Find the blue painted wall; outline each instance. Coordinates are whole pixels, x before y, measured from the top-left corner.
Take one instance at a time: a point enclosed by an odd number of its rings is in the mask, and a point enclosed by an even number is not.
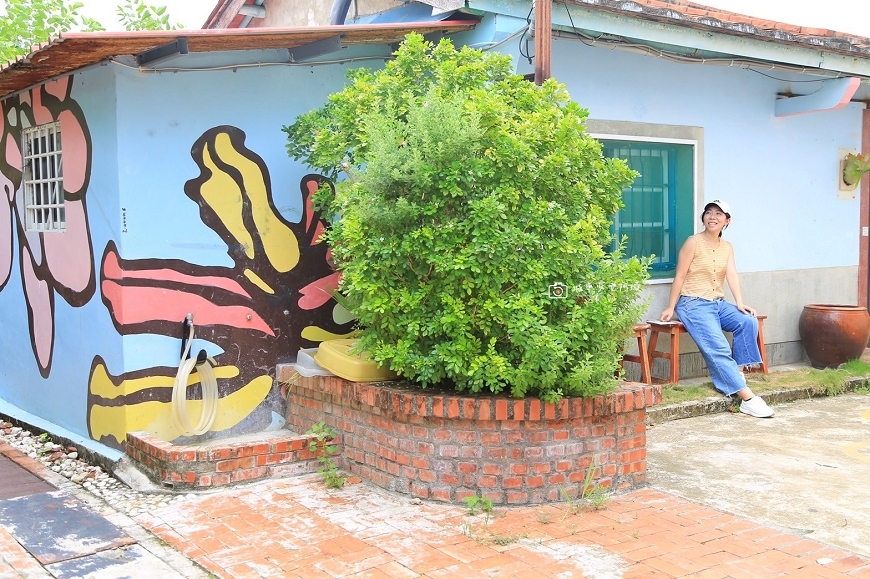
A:
[[[807,93],[822,83],[782,82],[751,71],[721,66],[677,64],[664,59],[587,46],[578,41],[556,40],[553,44],[552,77],[566,84],[572,98],[590,111],[590,118],[700,127],[704,128],[704,196],[708,200],[722,197],[730,203],[734,214],[727,236],[739,249],[739,271],[750,272],[858,265],[859,200],[838,200],[838,152],[840,148],[860,149],[862,106],[855,102],[840,110],[779,118],[774,116],[775,95],[789,91]],[[776,77],[807,81],[814,77],[775,72]],[[520,72],[524,72],[524,61],[520,60]]]
[[[282,404],[273,378],[275,362],[294,358],[298,348],[314,342],[298,337],[299,329],[312,325],[340,336],[351,328],[332,319],[333,303],[306,311],[281,304],[298,301],[300,286],[332,273],[325,260],[325,246],[314,247],[317,219],[307,220],[303,199],[309,170],[287,156],[282,125],[291,124],[297,115],[322,105],[329,94],[342,88],[348,68],[363,65],[382,66],[383,58],[358,62],[312,66],[267,66],[226,70],[144,73],[117,64],[91,69],[73,76],[71,97],[83,111],[90,140],[90,180],[85,194],[96,290],[87,302],[73,307],[55,293],[55,338],[51,363],[43,378],[34,357],[19,266],[17,231],[10,279],[0,294],[1,346],[5,360],[0,371],[0,402],[8,411],[27,413],[47,425],[118,448],[123,445],[123,430],[135,430],[150,400],[166,400],[166,385],[178,364],[182,316],[170,327],[161,324],[162,312],[154,311],[155,324],[126,326],[115,310],[131,301],[105,295],[105,272],[104,253],[129,274],[141,275],[161,287],[158,293],[191,292],[200,300],[226,307],[228,296],[201,290],[195,282],[162,283],[160,271],[194,280],[203,275],[261,300],[241,298],[234,307],[243,307],[276,335],[222,334],[220,329],[199,327],[194,352],[201,348],[219,359],[218,366],[237,377],[218,381],[222,397],[246,395],[250,416],[225,416],[221,434],[267,428]],[[203,217],[198,204],[185,193],[185,185],[203,175],[190,150],[211,131],[212,135],[234,135],[234,148],[256,162],[269,184],[269,210],[275,217],[271,223],[286,233],[293,226],[302,255],[299,267],[252,284],[228,253],[234,250]],[[188,56],[171,63],[174,67],[195,68],[280,60],[287,56],[268,51]],[[390,54],[386,47],[350,48],[341,55],[348,58]],[[93,408],[109,409],[117,422],[102,428]],[[171,430],[167,404],[162,405],[157,429]],[[274,310],[287,307],[299,321],[276,320]],[[131,396],[120,413],[115,412],[121,399],[115,393]],[[274,293],[253,296],[261,285]],[[244,364],[262,357],[256,368]]]

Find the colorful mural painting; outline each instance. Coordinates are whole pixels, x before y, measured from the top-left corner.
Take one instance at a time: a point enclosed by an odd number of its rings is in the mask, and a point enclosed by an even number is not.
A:
[[[331,266],[329,248],[319,240],[326,225],[312,208],[311,195],[327,182],[319,175],[308,175],[301,181],[302,213],[299,223],[288,222],[275,208],[268,169],[261,158],[245,146],[245,132],[232,126],[218,126],[202,134],[190,152],[201,174],[185,184],[185,194],[199,206],[201,220],[225,242],[234,267],[208,267],[173,259],[122,259],[114,243],[109,242],[102,255],[100,281],[103,301],[119,334],[152,334],[181,338],[182,322],[187,314],[193,313],[197,337],[217,345],[223,352],[215,356],[219,396],[218,417],[209,434],[261,429],[269,425],[282,400],[274,386],[275,362],[292,360],[300,348],[312,347],[324,339],[347,336],[354,324],[348,313],[330,297],[338,284],[338,275]],[[110,446],[122,448],[128,431],[144,430],[170,441],[180,435],[170,416],[170,404],[176,367],[156,367],[112,375],[103,359],[96,356],[91,367],[88,398],[88,427],[92,438]],[[202,404],[198,374],[191,374],[187,395],[190,415],[198,416]]]
[[[86,194],[90,176],[92,144],[84,114],[78,103],[71,98],[72,80],[69,76],[3,101],[0,122],[0,184],[6,196],[0,201],[0,291],[4,290],[10,277],[15,240],[18,241],[19,264],[28,317],[31,346],[41,376],[46,379],[51,372],[55,338],[55,294],[59,296],[73,307],[83,306],[93,297],[95,290],[94,260],[86,203]],[[21,191],[23,173],[22,131],[28,127],[59,121],[62,138],[66,229],[64,233],[25,231],[24,200]]]

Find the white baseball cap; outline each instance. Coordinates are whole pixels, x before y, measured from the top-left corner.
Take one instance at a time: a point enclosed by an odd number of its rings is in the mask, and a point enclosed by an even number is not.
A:
[[[731,214],[730,205],[729,207],[728,203],[720,199],[715,199],[706,204],[704,210],[706,211],[711,205],[715,205],[719,207],[722,211],[730,216]]]

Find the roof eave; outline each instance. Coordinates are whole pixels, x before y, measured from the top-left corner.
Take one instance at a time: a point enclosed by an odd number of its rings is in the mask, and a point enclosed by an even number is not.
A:
[[[425,34],[443,33],[447,34],[470,30],[476,26],[477,20],[450,20],[437,22],[278,28],[233,29],[217,30],[208,29],[196,30],[83,33],[67,33],[35,48],[30,53],[0,67],[0,99],[56,78],[96,64],[109,58],[138,54],[186,38],[189,53],[244,50],[292,49],[340,35],[343,45],[377,45],[398,43],[410,31]]]
[[[688,54],[691,50],[706,51],[768,62],[773,66],[780,64],[870,78],[870,40],[850,37],[853,42],[867,41],[866,47],[832,37],[824,44],[811,35],[800,37],[781,31],[755,28],[747,22],[717,23],[712,18],[705,23],[683,18],[678,12],[671,10],[649,10],[635,2],[617,2],[610,0],[567,0],[570,4],[562,4],[552,12],[553,27],[569,30],[575,26],[580,29],[624,37],[641,42],[685,47]],[[471,8],[523,18],[529,14],[529,2],[506,2],[502,0],[468,0]],[[633,5],[637,11],[626,9],[627,4]]]

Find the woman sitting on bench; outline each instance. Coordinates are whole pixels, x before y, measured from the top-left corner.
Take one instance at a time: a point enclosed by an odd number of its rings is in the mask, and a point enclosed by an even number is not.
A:
[[[731,217],[730,208],[726,202],[717,199],[707,204],[701,217],[705,230],[687,239],[679,252],[677,267],[668,305],[659,318],[663,321],[670,321],[676,311],[686,330],[696,343],[707,364],[714,387],[726,396],[736,395],[741,401],[740,411],[755,417],[772,417],[774,412],[761,397],[755,396],[746,383],[743,367],[762,363],[757,343],[758,323],[755,310],[744,304],[731,244],[721,238],[722,232],[729,224]],[[724,298],[723,283],[726,279],[737,305],[727,302]],[[733,332],[733,351],[724,335],[723,331]]]

